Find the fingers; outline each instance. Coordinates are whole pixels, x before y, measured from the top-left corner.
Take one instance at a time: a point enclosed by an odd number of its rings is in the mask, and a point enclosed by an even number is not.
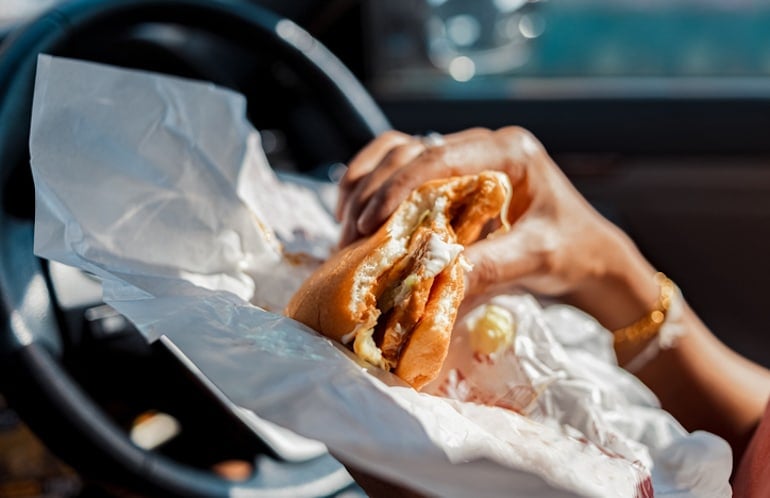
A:
[[[374,193],[381,189],[385,181],[401,169],[412,164],[415,159],[429,148],[421,139],[398,132],[388,132],[379,137],[360,152],[352,162],[340,186],[340,195],[335,215],[342,221],[342,230],[340,246],[345,246],[363,235],[373,232],[379,224],[364,232],[359,231],[358,221],[362,211],[366,206]],[[443,136],[444,144],[435,148],[450,147],[459,142],[477,140],[490,133],[487,129],[475,128]],[[412,187],[405,187],[406,195],[401,195],[401,191],[393,193],[402,199],[420,183],[411,183]],[[400,200],[389,205],[398,204]]]
[[[397,132],[388,132],[371,143],[356,156],[341,183],[337,214],[343,225],[340,245],[344,246],[360,237],[374,232],[413,190],[429,180],[476,173],[487,170],[506,171],[515,190],[526,190],[525,179],[528,164],[544,156],[542,148],[537,140],[522,128],[508,127],[495,131],[479,128],[471,129],[445,136],[442,145],[427,145],[417,138]],[[528,205],[528,200],[517,210],[512,206],[511,213],[517,217]]]
[[[397,149],[404,148],[412,149],[421,151],[427,148],[420,138],[409,135],[396,131],[389,131],[379,136],[358,153],[350,163],[346,173],[340,182],[340,194],[336,211],[337,218],[341,220],[344,215],[344,209],[352,192],[360,180],[382,165],[383,161],[405,164],[414,156],[409,154],[399,153]],[[488,130],[477,128],[473,128],[461,132],[445,135],[444,140],[447,144],[462,140],[468,140],[488,132]]]
[[[413,137],[397,131],[389,131],[384,133],[371,142],[358,153],[351,161],[348,166],[348,169],[341,181],[339,186],[340,192],[336,209],[336,215],[339,220],[342,220],[344,204],[350,192],[359,180],[376,168],[379,163],[386,154],[395,147],[408,143],[413,140]]]
[[[377,138],[355,157],[341,183],[337,215],[344,222],[340,245],[345,246],[362,236],[373,233],[414,189],[430,180],[477,173],[489,170],[504,171],[510,179],[513,189],[513,199],[507,214],[511,221],[519,220],[511,231],[504,233],[499,232],[466,248],[465,255],[475,268],[467,274],[467,296],[479,295],[515,285],[528,286],[533,283],[543,287],[543,276],[548,267],[553,246],[559,242],[541,216],[533,216],[531,207],[535,198],[548,200],[552,189],[548,171],[553,164],[538,141],[524,129],[512,127],[495,130],[473,129],[445,136],[443,145],[426,144],[418,138],[397,132],[389,132]],[[544,289],[550,288],[546,281]]]
[[[487,170],[505,170],[508,163],[507,158],[502,149],[496,146],[491,131],[475,131],[454,137],[444,145],[423,150],[407,164],[398,167],[384,168],[381,173],[379,171],[362,180],[360,195],[351,197],[352,204],[359,206],[355,229],[360,235],[368,235],[377,229],[407,196],[413,190],[429,180],[476,173]]]
[[[546,258],[540,235],[534,232],[525,226],[516,226],[509,232],[488,238],[472,244],[465,249],[464,254],[473,267],[471,271],[465,273],[466,277],[466,295],[470,296],[483,294],[495,291],[499,291],[518,285],[526,285],[527,281],[541,274],[546,262]]]
[[[374,192],[383,182],[387,178],[404,165],[409,163],[426,149],[419,141],[411,140],[411,141],[397,146],[389,150],[372,171],[367,174],[365,178],[353,185],[350,192],[346,197],[341,208],[341,220],[343,226],[340,243],[343,247],[354,241],[362,235],[358,228],[357,222],[365,205],[365,202],[369,200]]]
[[[473,129],[446,136],[442,144],[425,143],[418,138],[396,132],[386,133],[371,143],[355,157],[341,184],[337,214],[343,221],[341,245],[346,245],[362,236],[373,233],[414,189],[431,180],[495,170],[505,172],[511,181],[512,199],[506,214],[513,227],[509,232],[498,232],[467,247],[464,254],[475,268],[467,273],[467,296],[478,296],[516,286],[547,295],[561,295],[573,288],[586,269],[574,264],[581,252],[577,246],[585,236],[582,229],[591,212],[590,208],[550,158],[538,141],[528,131],[515,127],[507,127],[493,132],[485,129]]]

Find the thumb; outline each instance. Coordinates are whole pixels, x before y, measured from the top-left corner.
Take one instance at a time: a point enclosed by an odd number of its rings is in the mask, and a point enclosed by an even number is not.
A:
[[[507,233],[481,240],[467,247],[463,253],[473,268],[465,273],[466,283],[466,295],[477,295],[510,288],[516,285],[523,279],[532,275],[542,268],[542,251],[534,250],[524,231],[514,229]]]

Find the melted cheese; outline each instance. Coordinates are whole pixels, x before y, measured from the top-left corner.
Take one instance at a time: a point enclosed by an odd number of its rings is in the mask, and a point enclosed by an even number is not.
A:
[[[358,357],[371,364],[387,370],[390,370],[385,360],[382,355],[382,351],[377,346],[373,338],[374,329],[370,328],[365,330],[360,330],[355,336],[353,347],[354,351]]]
[[[463,250],[463,246],[459,244],[449,243],[442,240],[439,236],[434,233],[430,236],[425,257],[422,263],[425,269],[425,276],[429,278],[437,275],[447,267],[459,254]]]
[[[500,174],[499,178],[501,179],[505,192],[505,198],[500,212],[500,216],[503,227],[502,228],[506,231],[510,230],[511,225],[508,217],[513,195],[513,190],[508,176],[504,174]]]

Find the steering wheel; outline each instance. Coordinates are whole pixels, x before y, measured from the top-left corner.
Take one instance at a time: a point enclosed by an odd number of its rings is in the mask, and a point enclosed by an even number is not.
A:
[[[276,496],[332,495],[351,482],[328,479],[340,466],[328,454],[306,461],[287,461],[194,377],[159,344],[148,345],[131,326],[110,330],[94,311],[102,307],[64,307],[68,291],[58,288],[47,263],[33,256],[33,198],[28,145],[31,104],[37,55],[42,53],[79,58],[209,80],[243,92],[251,104],[267,91],[271,97],[259,101],[261,114],[252,116],[255,126],[300,127],[303,121],[322,122],[334,139],[322,141],[339,145],[315,154],[301,148],[298,161],[339,160],[390,127],[387,120],[366,91],[338,59],[298,26],[250,3],[221,0],[79,0],[57,7],[10,35],[0,50],[0,292],[2,299],[2,328],[0,332],[0,392],[46,445],[88,479],[129,492],[166,496]],[[142,449],[126,433],[137,416],[151,409],[174,414],[181,425],[187,442],[176,441],[153,450]],[[250,478],[242,482],[227,481],[208,470],[213,462],[228,459],[269,459],[270,466],[259,465]],[[279,470],[266,476],[267,467]]]

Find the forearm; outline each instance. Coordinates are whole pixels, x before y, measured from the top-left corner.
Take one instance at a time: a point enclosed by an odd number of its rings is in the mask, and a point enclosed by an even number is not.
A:
[[[609,330],[617,330],[634,322],[652,310],[659,296],[659,289],[654,280],[655,270],[640,253],[631,240],[618,228],[606,221],[602,230],[598,231],[598,255],[580,255],[581,260],[594,258],[601,263],[591,265],[591,270],[584,271],[586,277],[569,293],[563,297],[566,302],[579,308],[590,314]],[[618,351],[620,364],[624,364],[640,351],[642,347],[634,347]]]
[[[705,430],[719,435],[726,439],[733,449],[736,461],[738,461],[761,418],[770,393],[770,371],[748,360],[729,349],[716,338],[698,318],[690,308],[686,306],[682,324],[686,331],[673,348],[663,350],[637,373],[640,379],[656,393],[663,407],[673,415],[689,430]]]
[[[672,348],[663,350],[635,373],[658,397],[663,407],[679,420],[689,430],[706,430],[724,437],[731,445],[737,458],[741,455],[763,412],[770,393],[770,371],[740,356],[721,343],[685,303],[681,322],[684,332]],[[569,297],[570,301],[593,315],[609,330],[616,330],[632,323],[653,310],[659,297],[660,289],[654,280],[655,270],[641,255],[631,241],[621,234],[615,234],[611,243],[607,242],[607,264],[604,271]],[[658,339],[654,337],[646,341],[616,344],[616,352],[620,366],[628,364],[652,341]]]

